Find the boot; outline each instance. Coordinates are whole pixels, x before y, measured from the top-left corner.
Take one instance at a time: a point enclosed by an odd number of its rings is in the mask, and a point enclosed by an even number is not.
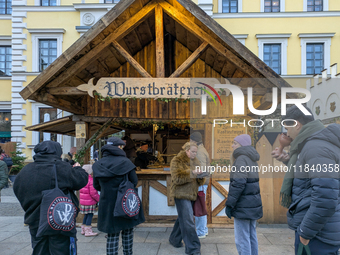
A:
[[[85,226],[85,237],[97,236],[99,234],[97,233],[92,232],[92,226]]]
[[[85,233],[85,225],[81,225],[81,234],[84,235]]]

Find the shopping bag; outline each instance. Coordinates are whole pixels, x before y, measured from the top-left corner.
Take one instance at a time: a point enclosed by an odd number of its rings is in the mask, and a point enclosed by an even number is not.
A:
[[[199,191],[197,195],[197,198],[193,205],[193,210],[194,216],[199,217],[207,215],[207,212],[205,200],[205,195],[203,191]]]

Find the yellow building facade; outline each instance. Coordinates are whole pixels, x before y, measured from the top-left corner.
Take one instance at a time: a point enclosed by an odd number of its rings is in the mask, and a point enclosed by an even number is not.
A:
[[[27,157],[32,158],[34,146],[44,139],[53,139],[59,141],[62,145],[65,153],[75,144],[74,138],[25,131],[25,127],[64,116],[68,113],[29,100],[25,101],[20,97],[19,92],[64,51],[69,47],[99,19],[116,4],[114,0],[91,0],[0,0],[0,124],[0,141],[3,142],[10,139],[19,143]],[[218,23],[285,79],[293,86],[306,88],[306,80],[326,68],[340,60],[340,1],[336,0],[195,0],[194,2],[205,11]],[[12,71],[8,73],[8,65]],[[8,120],[11,123],[9,130]]]

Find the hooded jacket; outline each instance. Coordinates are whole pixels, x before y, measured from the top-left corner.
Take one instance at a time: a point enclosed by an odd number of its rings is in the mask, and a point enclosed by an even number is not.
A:
[[[80,167],[73,167],[68,163],[61,160],[62,149],[59,143],[51,141],[45,141],[35,146],[34,151],[35,151],[34,162],[27,165],[19,172],[14,183],[13,190],[21,205],[25,212],[25,223],[29,225],[32,228],[37,228],[39,224],[40,214],[40,206],[42,198],[42,191],[55,188],[55,177],[53,171],[53,166],[55,163],[56,167],[59,188],[66,194],[70,193],[71,196],[74,203],[78,206],[79,204],[78,200],[74,193],[75,190],[79,190],[87,184],[88,178],[88,174]]]
[[[197,178],[193,176],[192,171],[195,170],[195,166],[200,166],[200,161],[196,158],[192,160],[189,158],[184,150],[182,150],[172,159],[170,164],[171,176],[171,183],[170,196],[179,199],[184,199],[194,201],[197,199],[198,187],[204,184],[206,178]]]
[[[126,156],[125,152],[117,147],[112,145],[104,145],[101,150],[103,158],[93,164],[93,185],[96,190],[100,191],[100,198],[98,214],[98,230],[107,233],[118,233],[122,230],[129,229],[145,221],[143,210],[142,206],[141,206],[138,219],[130,219],[119,217],[114,217],[113,215],[116,202],[119,185],[124,181],[124,176],[128,174],[129,181],[133,183],[136,188],[138,180],[135,170],[135,166]]]
[[[93,179],[91,175],[89,175],[88,180],[88,182],[86,186],[80,190],[79,196],[80,204],[86,206],[94,205],[98,202],[100,197],[97,191],[93,186]]]
[[[233,154],[235,161],[233,164],[233,168],[235,171],[232,170],[230,176],[230,181],[228,197],[225,205],[232,208],[231,213],[233,217],[238,219],[255,220],[262,218],[263,214],[259,183],[259,174],[256,170],[251,171],[251,169],[256,169],[257,163],[260,157],[257,151],[251,146],[243,146],[234,150]],[[245,167],[249,167],[250,171],[246,171]]]
[[[292,203],[289,208],[287,213],[288,223],[290,228],[298,232],[299,236],[309,240],[313,238],[316,238],[325,243],[333,245],[340,245],[340,180],[339,182],[340,174],[340,125],[331,123],[328,127],[317,132],[300,144],[298,146],[299,153],[295,168],[292,192]]]

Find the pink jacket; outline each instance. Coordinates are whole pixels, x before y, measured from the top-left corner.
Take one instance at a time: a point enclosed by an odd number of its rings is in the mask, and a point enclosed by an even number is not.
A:
[[[86,206],[91,205],[95,205],[99,200],[100,196],[93,186],[93,179],[91,175],[88,176],[88,181],[87,185],[80,190],[80,204]]]

